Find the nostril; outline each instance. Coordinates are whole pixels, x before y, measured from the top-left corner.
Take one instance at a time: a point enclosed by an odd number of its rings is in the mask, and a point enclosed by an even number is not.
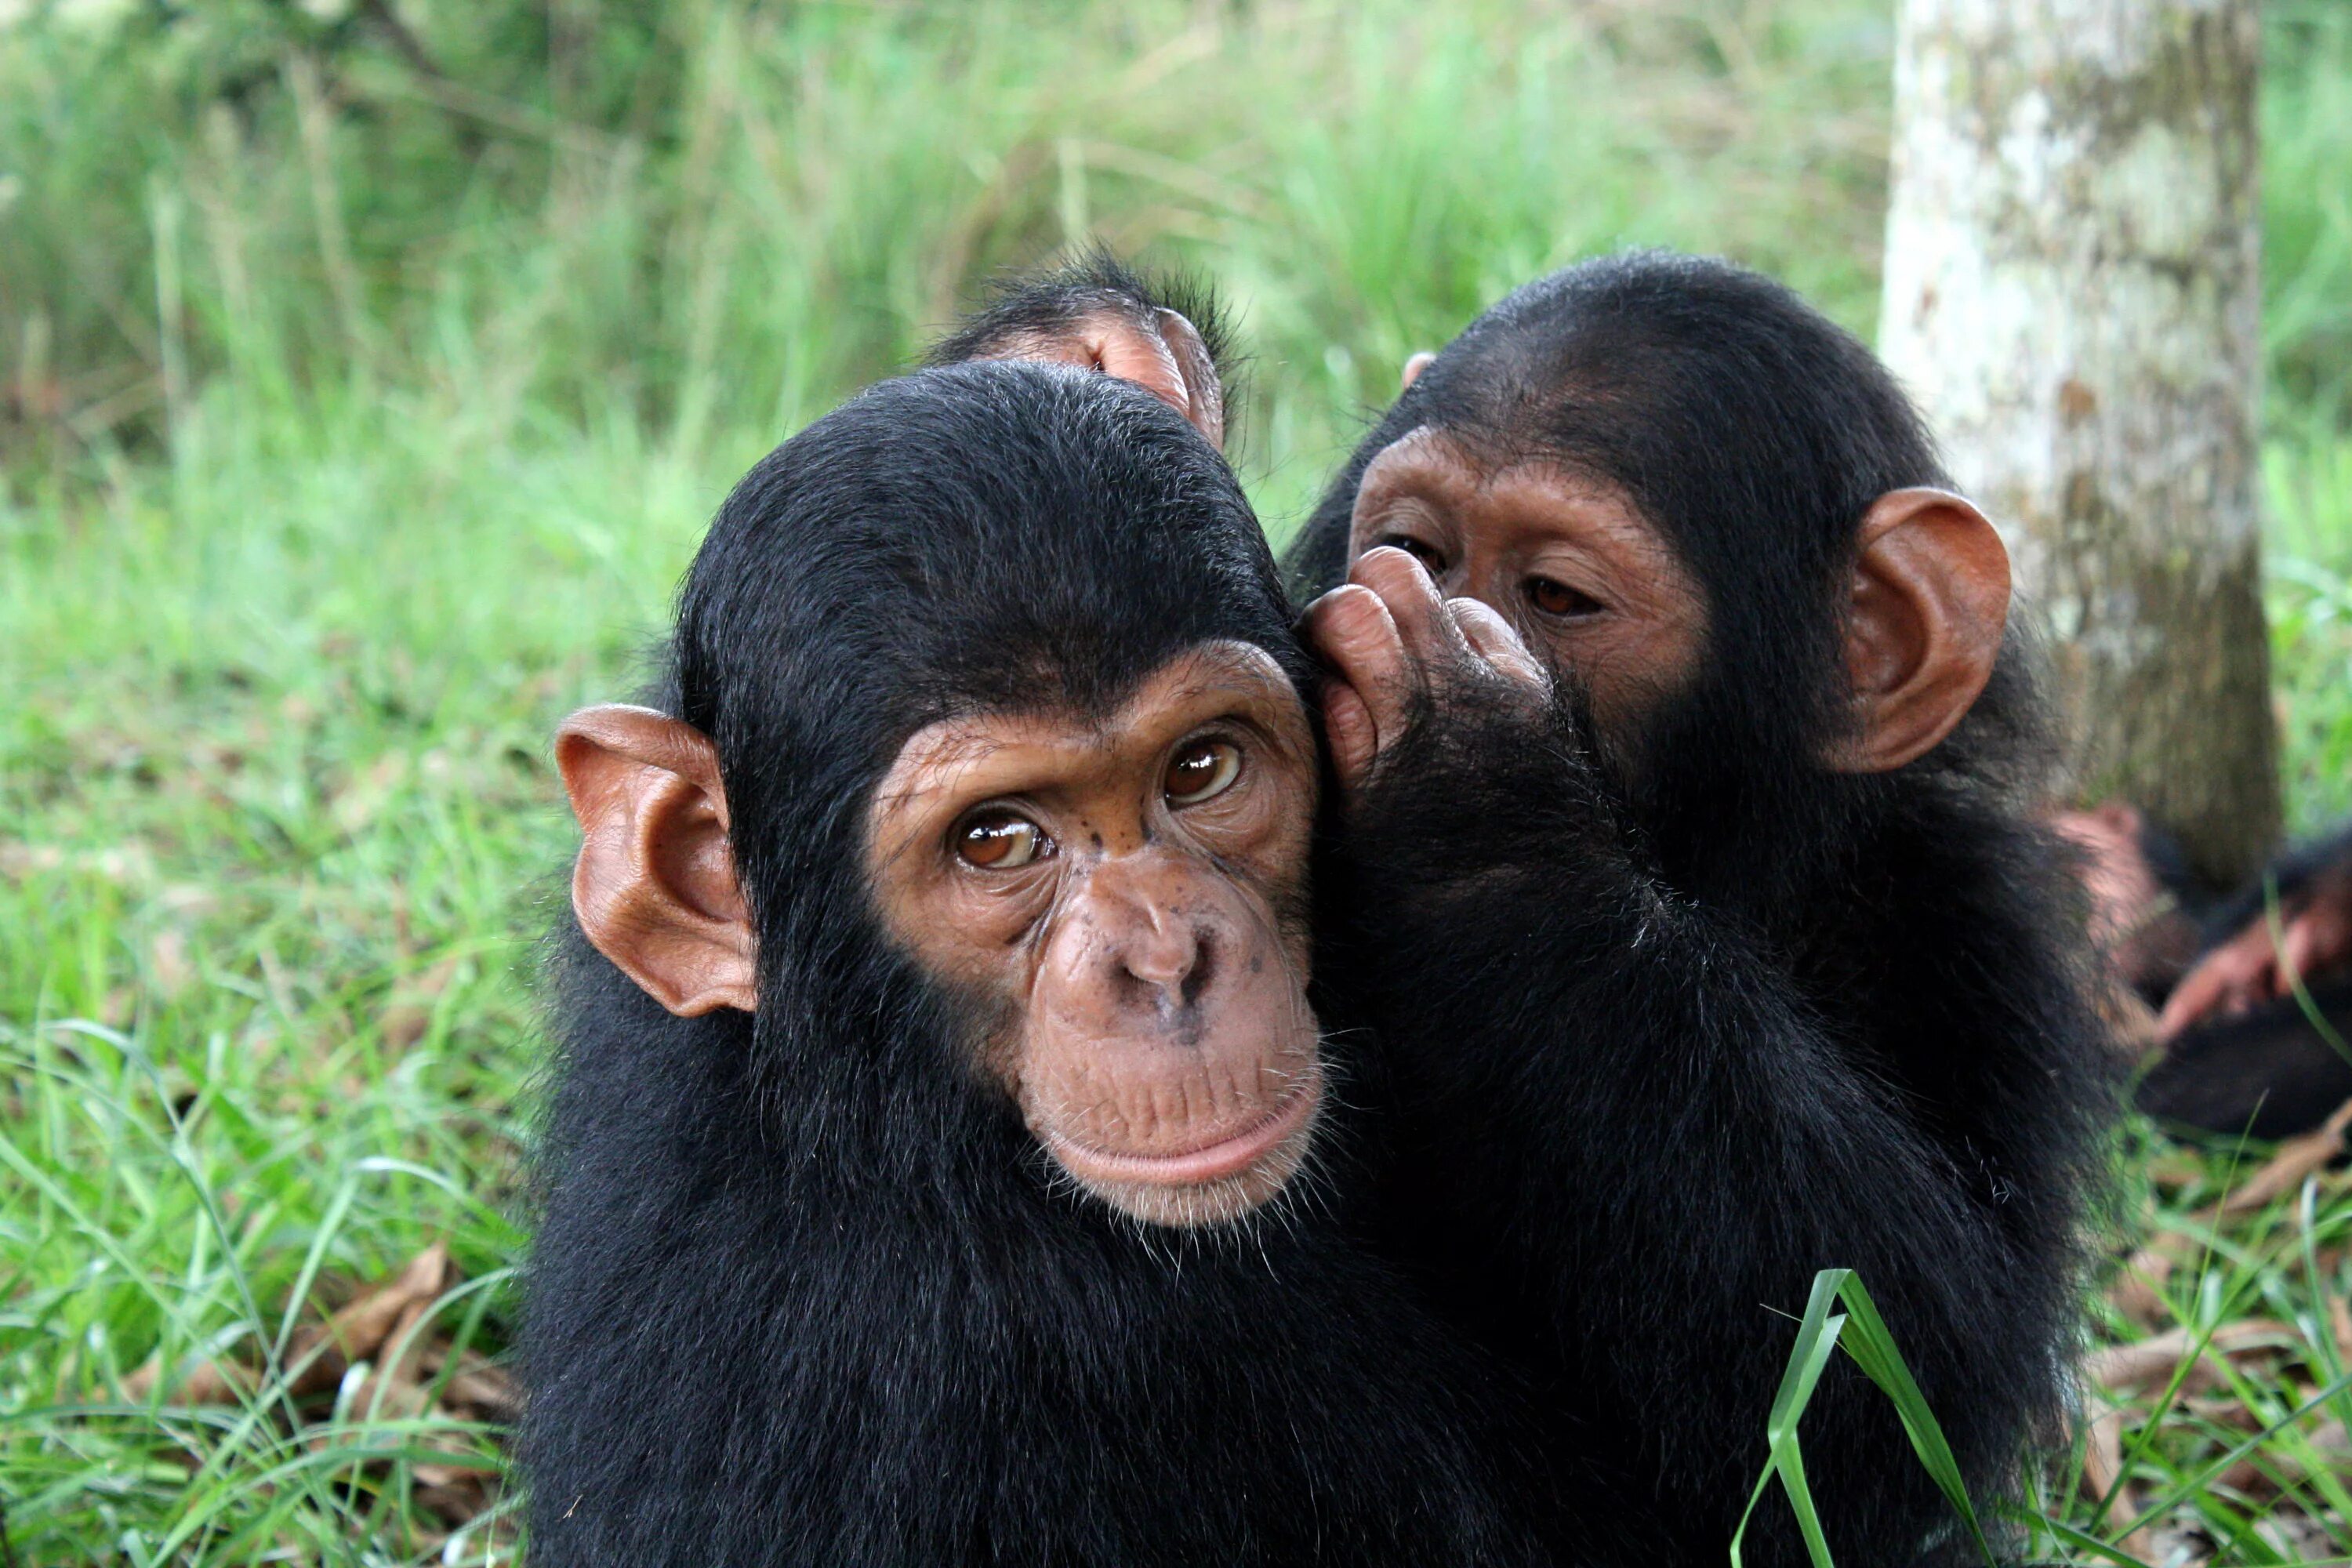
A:
[[[1129,982],[1139,984],[1159,1008],[1193,1005],[1209,981],[1213,960],[1206,930],[1179,925],[1155,931],[1148,940],[1139,941],[1122,954],[1120,965]]]
[[[1211,980],[1217,958],[1211,933],[1204,930],[1195,932],[1193,956],[1189,971],[1181,979],[1179,993],[1182,1005],[1188,1008],[1195,1006]]]

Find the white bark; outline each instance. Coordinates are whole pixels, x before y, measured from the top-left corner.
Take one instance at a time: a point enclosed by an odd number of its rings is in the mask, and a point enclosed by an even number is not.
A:
[[[2255,90],[2261,41],[2256,0],[1905,0],[1898,37],[1894,173],[1881,327],[1882,351],[1937,430],[1954,477],[2003,528],[2024,597],[2053,637],[2068,721],[2072,787],[2081,795],[2131,797],[2181,836],[2199,868],[2220,878],[2244,874],[2268,847],[2278,826],[2276,747],[2260,592],[2255,405],[2260,365]]]

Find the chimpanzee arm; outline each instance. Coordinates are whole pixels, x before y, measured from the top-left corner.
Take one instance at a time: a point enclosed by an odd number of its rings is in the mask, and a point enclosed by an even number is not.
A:
[[[1848,1266],[1873,1289],[1927,1394],[1980,1477],[1997,1460],[1969,1432],[2015,1432],[2019,1412],[1998,1383],[2018,1358],[2002,1296],[2033,1258],[2016,1257],[1951,1160],[1805,1009],[1785,974],[1747,932],[1659,886],[1617,831],[1570,723],[1536,734],[1480,727],[1459,707],[1394,755],[1351,814],[1345,905],[1379,913],[1378,955],[1359,965],[1372,1018],[1393,1047],[1407,1124],[1455,1196],[1436,1224],[1468,1223],[1528,1283],[1506,1331],[1533,1336],[1601,1419],[1652,1451],[1646,1469],[1689,1489],[1664,1527],[1718,1551],[1763,1456],[1764,1417],[1815,1271]],[[1926,1486],[1882,1397],[1847,1370],[1825,1381],[1802,1430],[1812,1480],[1832,1499],[1831,1543],[1857,1562],[1896,1563],[1911,1542],[1878,1533],[1916,1527]],[[1482,771],[1475,757],[1489,749],[1512,760]]]
[[[1801,999],[1780,958],[1730,919],[1675,894],[1650,874],[1601,780],[1572,699],[1530,703],[1524,689],[1493,679],[1427,702],[1347,805],[1347,841],[1326,891],[1345,929],[1335,971],[1393,1056],[1407,1191],[1404,1241],[1474,1321],[1525,1352],[1597,1434],[1641,1453],[1631,1473],[1667,1479],[1655,1528],[1715,1561],[1765,1457],[1765,1418],[1816,1270],[1852,1267],[1870,1289],[1973,1479],[1995,1485],[2049,1373],[2047,1264],[2018,1254],[1991,1209],[1992,1199]],[[1840,1559],[1877,1563],[1911,1562],[1923,1530],[1944,1515],[1883,1396],[1846,1365],[1826,1376],[1801,1429],[1807,1465]],[[1775,1500],[1747,1554],[1750,1563],[1801,1560],[1786,1508]]]

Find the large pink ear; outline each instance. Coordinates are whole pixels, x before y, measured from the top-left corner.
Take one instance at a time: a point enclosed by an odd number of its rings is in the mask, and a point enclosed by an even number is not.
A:
[[[1183,416],[1212,445],[1222,450],[1225,430],[1222,384],[1202,337],[1189,319],[1175,310],[1159,307],[1147,325],[1117,307],[1106,306],[1081,316],[1066,330],[1027,331],[1012,338],[982,357],[1067,363],[1095,369],[1143,386]]]
[[[693,1017],[724,1007],[752,1011],[756,1005],[756,940],[733,866],[726,801],[714,745],[695,728],[652,710],[623,704],[583,709],[564,721],[556,738],[556,761],[584,837],[572,880],[572,901],[584,933],[595,947],[668,1010]]]
[[[1991,524],[1972,503],[1946,490],[1916,487],[1889,492],[1875,502],[1864,518],[1845,642],[1854,723],[1829,761],[1843,772],[1884,772],[1901,767],[1939,744],[1959,722],[1988,683],[2002,643],[2011,593],[2008,552]]]

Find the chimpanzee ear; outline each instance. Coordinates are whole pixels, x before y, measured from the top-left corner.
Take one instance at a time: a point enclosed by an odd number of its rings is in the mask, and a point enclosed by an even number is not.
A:
[[[1176,407],[1214,447],[1222,451],[1225,431],[1222,382],[1205,342],[1192,322],[1181,312],[1164,307],[1154,310],[1155,325],[1181,376],[1181,399],[1171,396],[1170,391],[1139,376],[1133,377]],[[1105,369],[1115,374],[1125,374],[1106,362]]]
[[[584,837],[572,880],[572,901],[583,932],[597,949],[672,1013],[689,1018],[724,1007],[755,1009],[755,938],[730,855],[728,809],[714,745],[699,730],[648,708],[606,705],[583,709],[564,721],[557,734],[556,760]]]
[[[1863,521],[1846,637],[1845,662],[1853,693],[1854,723],[1830,760],[1841,771],[1869,773],[1897,769],[1935,747],[1958,725],[1989,681],[2002,643],[2011,593],[2009,556],[1995,529],[1972,503],[1946,490],[1916,487],[1888,492],[1873,505]]]
[[[978,357],[1066,363],[1094,369],[1142,386],[1183,416],[1213,446],[1223,450],[1224,418],[1222,383],[1202,334],[1183,314],[1167,308],[1150,307],[1148,321],[1122,308],[1107,306],[1083,313],[1064,328],[1024,330],[984,349]]]
[[[1115,310],[1097,310],[1080,318],[1061,353],[1045,356],[1085,364],[1144,387],[1181,414],[1214,447],[1223,450],[1224,426],[1222,384],[1203,339],[1190,319],[1168,308],[1152,308],[1149,327]]]

